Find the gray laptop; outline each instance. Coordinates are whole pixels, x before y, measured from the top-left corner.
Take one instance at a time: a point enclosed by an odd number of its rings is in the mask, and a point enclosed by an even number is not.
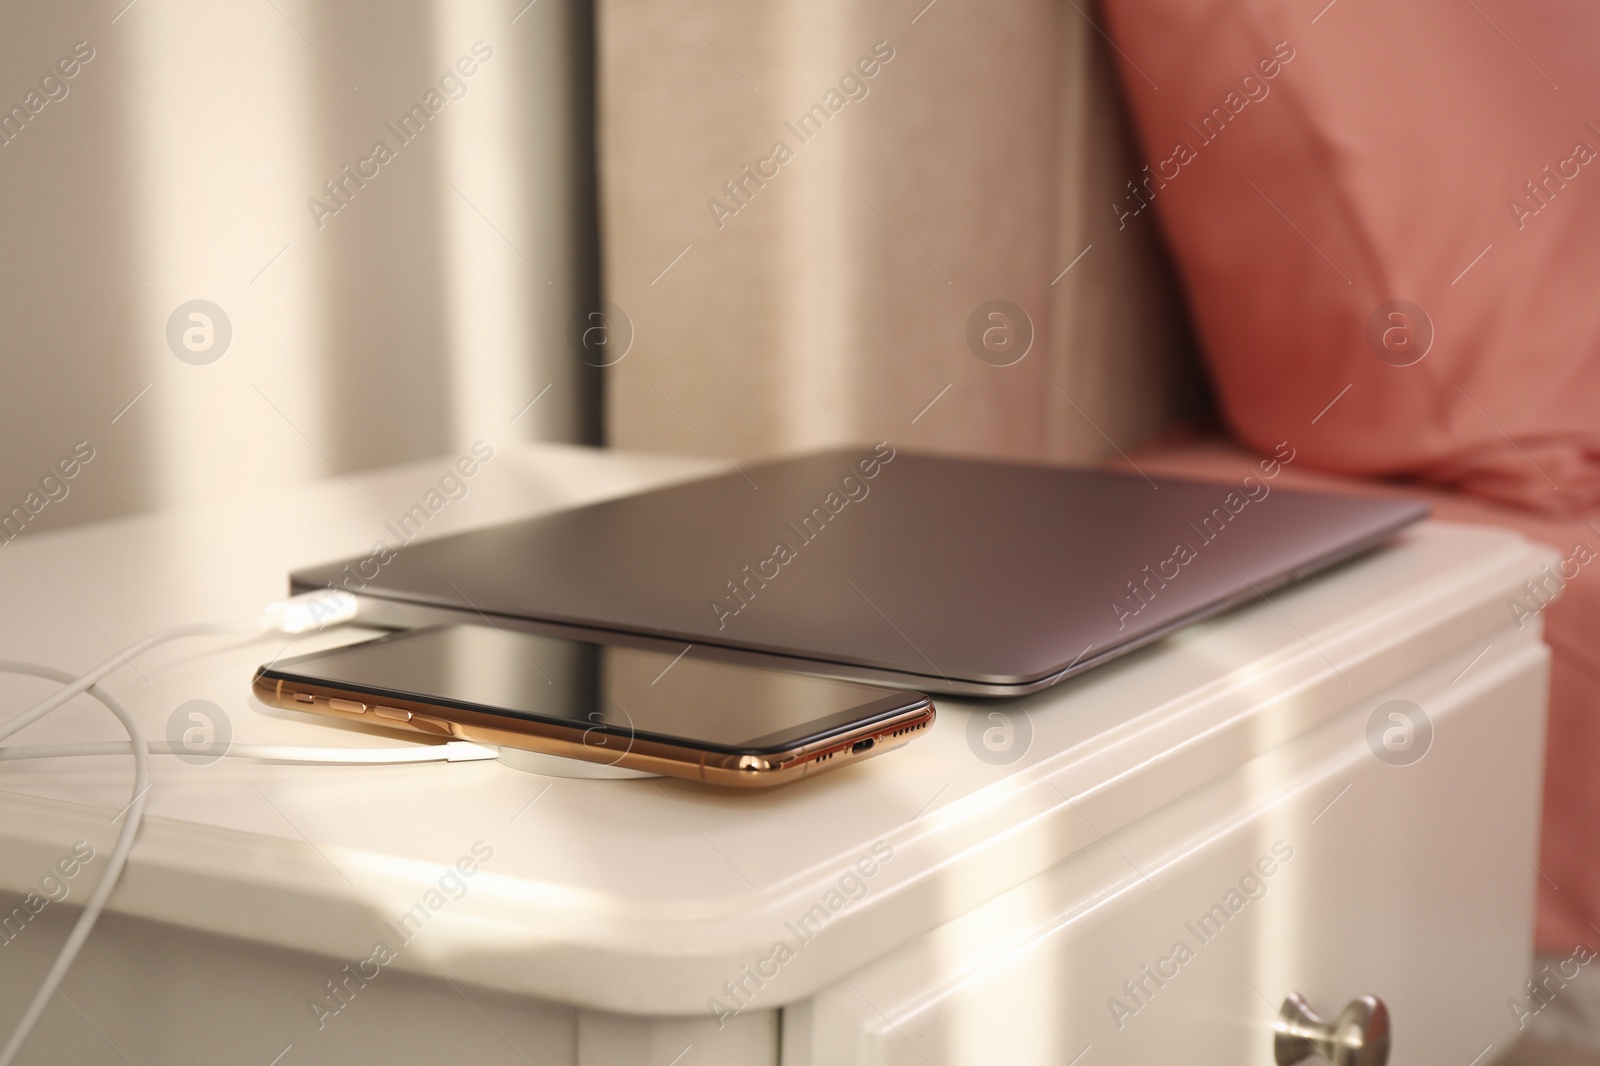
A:
[[[491,528],[406,545],[384,566],[351,559],[291,574],[295,592],[332,585],[355,591],[374,624],[405,627],[443,621],[468,621],[674,650],[693,643],[719,657],[824,675],[878,681],[936,692],[1002,697],[1034,691],[1114,658],[1196,620],[1249,601],[1372,547],[1428,513],[1422,503],[1283,490],[1262,471],[1234,483],[1202,483],[1115,472],[949,458],[867,445],[808,455]]]

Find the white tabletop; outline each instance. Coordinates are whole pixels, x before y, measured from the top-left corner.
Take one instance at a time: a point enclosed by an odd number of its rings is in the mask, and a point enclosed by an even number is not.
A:
[[[936,726],[902,751],[768,793],[726,792],[675,780],[583,781],[539,777],[491,762],[377,767],[270,765],[229,758],[202,767],[157,755],[145,829],[111,909],[356,961],[479,840],[494,850],[459,898],[444,903],[396,960],[397,967],[596,1008],[641,1013],[700,1013],[724,982],[795,937],[786,923],[830,900],[854,865],[877,852],[869,876],[843,882],[849,896],[762,993],[769,1006],[795,999],[1039,873],[1118,828],[1455,651],[1475,647],[1509,622],[1504,600],[1551,554],[1503,531],[1430,522],[1363,559],[1019,702],[940,701]],[[367,551],[388,521],[414,504],[448,467],[446,459],[179,511],[18,538],[0,552],[0,580],[9,597],[0,656],[82,670],[150,631],[184,622],[249,617],[284,592],[289,569]],[[198,638],[156,650],[107,682],[158,739],[178,704],[204,698],[225,709],[237,743],[400,745],[398,737],[263,707],[248,692],[253,668],[285,650],[283,638]],[[126,758],[0,764],[0,887],[23,892],[76,839],[109,846],[132,779]],[[429,537],[718,470],[717,464],[552,446],[505,447],[429,525]],[[1033,734],[1025,755],[1005,766],[982,761],[968,742],[970,716],[1021,705]],[[121,739],[114,720],[83,698],[17,737],[23,743]],[[0,693],[17,710],[49,691],[44,681],[0,677]],[[293,640],[292,653],[360,639],[367,631],[352,627]]]

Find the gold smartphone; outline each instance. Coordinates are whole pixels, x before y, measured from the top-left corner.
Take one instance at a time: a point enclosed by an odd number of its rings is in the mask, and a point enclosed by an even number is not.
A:
[[[872,757],[907,743],[930,726],[936,711],[926,694],[721,662],[712,651],[690,645],[676,653],[475,625],[447,625],[411,630],[263,666],[253,681],[257,696],[269,705],[425,734],[517,748],[721,785],[746,788],[775,786]]]

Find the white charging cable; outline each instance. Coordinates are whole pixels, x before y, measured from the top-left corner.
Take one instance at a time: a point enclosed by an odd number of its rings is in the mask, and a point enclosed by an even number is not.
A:
[[[347,748],[250,744],[231,744],[221,756],[271,762],[353,765],[393,765],[438,762],[480,761],[498,758],[498,749],[467,741],[451,741],[440,744],[412,744],[402,747]],[[132,754],[134,746],[128,742],[101,742],[97,743],[0,747],[0,762],[38,759]],[[179,743],[148,741],[144,747],[148,754],[190,755],[190,750]],[[23,672],[14,668],[24,664],[0,661],[0,672]]]
[[[243,622],[178,626],[150,635],[80,676],[39,664],[0,660],[0,672],[24,674],[61,682],[63,687],[0,727],[1,742],[81,694],[88,693],[107,707],[122,723],[130,739],[126,742],[0,748],[0,761],[84,755],[132,754],[134,763],[134,792],[103,874],[43,982],[0,1053],[0,1066],[12,1065],[87,938],[121,874],[142,820],[149,783],[149,754],[182,753],[184,749],[165,742],[146,742],[134,716],[97,682],[138,655],[168,641],[187,636],[277,632],[296,635],[355,619],[359,607],[354,596],[341,590],[322,589],[269,604],[259,617]],[[494,749],[461,741],[399,748],[320,748],[267,745],[231,745],[225,755],[269,761],[376,764],[479,760],[496,757]]]
[[[102,876],[39,988],[0,1054],[0,1066],[10,1066],[45,1010],[52,992],[57,989],[93,927],[122,870],[142,819],[144,803],[148,788],[148,760],[144,753],[142,733],[135,718],[117,699],[93,682],[79,691],[88,691],[120,720],[130,737],[130,748],[134,754],[134,797],[125,811],[126,817]],[[7,662],[0,665],[5,671],[28,674],[62,682],[69,686],[76,682],[73,674],[34,664]]]
[[[72,699],[138,655],[170,640],[188,636],[267,632],[275,630],[292,635],[343,623],[355,617],[358,609],[356,597],[342,590],[323,589],[272,603],[256,618],[240,622],[177,626],[157,632],[121,651],[77,678],[0,728],[0,742]]]

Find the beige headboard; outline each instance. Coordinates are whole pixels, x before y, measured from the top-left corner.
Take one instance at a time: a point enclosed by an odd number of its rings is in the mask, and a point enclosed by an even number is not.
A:
[[[755,5],[684,0],[602,0],[599,6],[599,131],[604,285],[633,323],[633,348],[608,372],[606,410],[608,443],[622,447],[750,458],[870,437],[941,450],[1027,458],[1094,459],[1128,448],[1205,401],[1178,298],[1149,211],[1120,223],[1114,208],[1139,170],[1102,38],[1085,3],[1030,0],[994,6],[966,0],[914,0],[862,11],[852,4],[786,0]],[[1031,350],[1015,366],[990,366],[968,349],[968,321],[980,303],[1007,300],[1025,310],[1036,332]]]

